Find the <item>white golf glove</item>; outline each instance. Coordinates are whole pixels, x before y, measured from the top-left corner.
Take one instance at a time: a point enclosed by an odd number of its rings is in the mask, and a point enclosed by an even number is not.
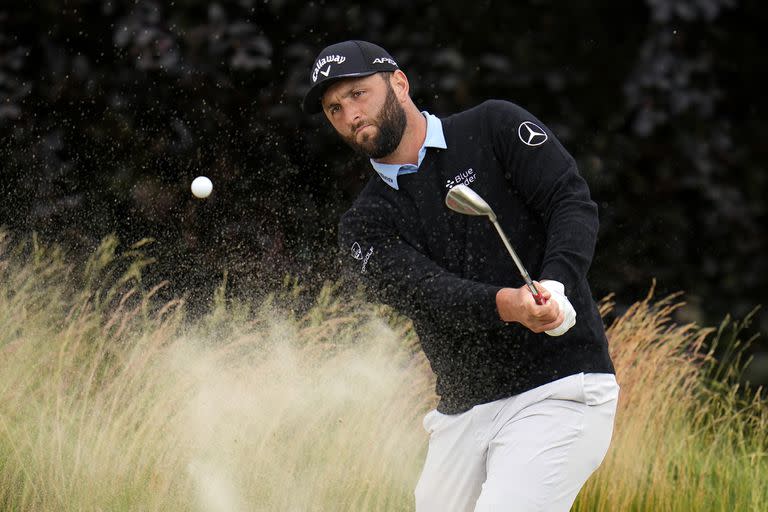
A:
[[[550,280],[540,281],[551,294],[551,299],[557,301],[560,309],[563,312],[564,318],[563,322],[558,327],[544,332],[551,336],[560,336],[566,333],[569,329],[575,325],[576,321],[576,312],[568,299],[564,293],[564,285],[558,281]]]

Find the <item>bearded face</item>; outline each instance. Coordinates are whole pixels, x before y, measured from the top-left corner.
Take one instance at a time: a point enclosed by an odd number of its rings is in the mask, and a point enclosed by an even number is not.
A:
[[[406,127],[406,115],[405,111],[398,101],[389,80],[385,78],[387,90],[387,94],[383,105],[378,113],[374,118],[361,121],[352,127],[352,135],[342,137],[349,146],[356,152],[372,159],[381,159],[392,153],[399,145]]]

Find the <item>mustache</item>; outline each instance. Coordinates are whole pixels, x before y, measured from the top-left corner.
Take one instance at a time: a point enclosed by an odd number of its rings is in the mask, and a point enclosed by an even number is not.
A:
[[[352,134],[355,134],[359,129],[369,125],[370,125],[374,124],[368,121],[361,121],[352,126]]]

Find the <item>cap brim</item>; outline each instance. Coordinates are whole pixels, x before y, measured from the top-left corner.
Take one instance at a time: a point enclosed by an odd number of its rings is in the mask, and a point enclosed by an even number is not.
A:
[[[378,71],[365,71],[367,72],[345,74],[332,77],[316,83],[310,89],[305,95],[302,106],[304,112],[308,114],[316,114],[322,112],[321,98],[327,88],[334,83],[343,79],[368,76],[380,72]]]

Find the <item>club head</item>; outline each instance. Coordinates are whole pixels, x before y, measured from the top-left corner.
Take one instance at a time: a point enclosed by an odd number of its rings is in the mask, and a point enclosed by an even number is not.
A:
[[[495,215],[488,203],[469,187],[463,184],[459,184],[450,189],[447,194],[445,201],[447,207],[459,213],[478,216],[488,216],[491,221],[495,221]]]

